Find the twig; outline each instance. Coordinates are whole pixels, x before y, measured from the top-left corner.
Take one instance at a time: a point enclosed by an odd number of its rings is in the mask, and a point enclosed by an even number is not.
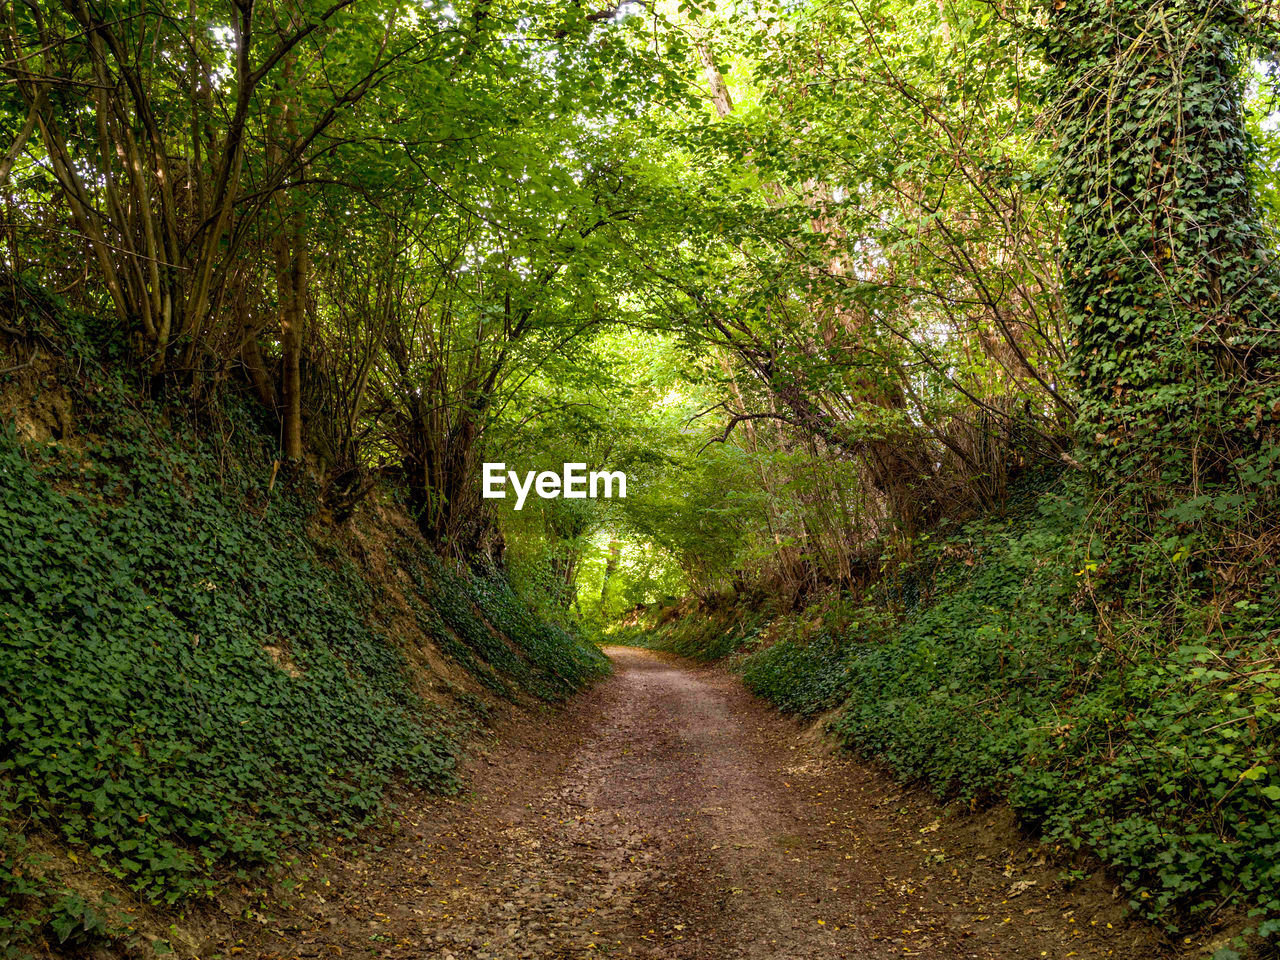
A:
[[[33,365],[35,361],[39,358],[39,347],[37,344],[33,349],[31,357],[26,361],[10,367],[0,370],[0,376],[6,375]]]

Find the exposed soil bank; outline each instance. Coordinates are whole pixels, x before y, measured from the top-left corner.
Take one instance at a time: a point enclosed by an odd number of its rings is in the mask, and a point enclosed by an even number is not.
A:
[[[1169,950],[1149,926],[1122,921],[1122,905],[1099,880],[1072,886],[1000,817],[945,817],[930,801],[843,757],[747,693],[731,675],[670,656],[628,648],[609,648],[617,672],[562,711],[507,721],[492,751],[472,764],[470,794],[462,800],[404,797],[397,828],[378,850],[353,846],[309,871],[329,878],[328,886],[307,882],[293,912],[276,916],[249,941],[216,949],[244,957],[563,958],[610,956],[666,958],[943,958],[1147,958]]]

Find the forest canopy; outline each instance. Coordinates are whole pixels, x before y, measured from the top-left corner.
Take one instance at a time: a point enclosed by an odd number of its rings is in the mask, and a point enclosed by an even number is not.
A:
[[[10,288],[48,291],[86,319],[73,338],[158,398],[201,406],[235,393],[253,397],[273,424],[282,456],[320,479],[323,504],[341,520],[381,476],[402,480],[421,529],[441,551],[465,558],[506,549],[561,580],[557,595],[577,598],[582,559],[596,571],[587,593],[620,561],[642,582],[630,599],[767,582],[789,591],[857,579],[886,543],[904,544],[940,523],[1000,508],[1021,476],[1077,470],[1105,484],[1141,478],[1149,489],[1118,511],[1129,524],[1192,508],[1207,563],[1247,561],[1269,542],[1260,476],[1274,466],[1275,127],[1274,18],[1268,4],[1134,3],[909,2],[585,7],[563,2],[108,2],[23,0],[4,11],[5,270]],[[478,498],[484,459],[541,466],[581,460],[635,474],[627,504],[555,504],[531,522]],[[1222,519],[1205,484],[1243,497]]]
[[[575,631],[614,635],[659,608],[790,613],[821,605],[823,645],[791,637],[750,666],[753,687],[799,713],[843,706],[841,736],[947,795],[1004,795],[1047,836],[1106,858],[1152,916],[1212,917],[1229,901],[1280,917],[1280,847],[1271,828],[1280,794],[1277,640],[1280,536],[1280,22],[1272,0],[856,0],[585,3],[569,0],[15,0],[0,7],[0,339],[3,383],[53,356],[67,370],[97,369],[99,395],[143,398],[130,415],[158,431],[174,415],[219,441],[231,419],[271,447],[267,498],[278,481],[305,495],[319,522],[338,530],[379,494],[404,504],[431,557],[412,569],[496,608],[537,642],[553,677],[562,642],[577,656],[563,692],[603,667]],[[626,499],[489,500],[481,495],[486,461],[525,474],[574,464],[627,475]],[[457,634],[504,658],[465,601],[456,602]],[[484,575],[454,582],[440,558]]]

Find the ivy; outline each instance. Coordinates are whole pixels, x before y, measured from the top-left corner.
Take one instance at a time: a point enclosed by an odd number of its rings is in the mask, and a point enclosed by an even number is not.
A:
[[[1280,836],[1275,827],[1280,795],[1280,675],[1266,631],[1275,627],[1275,605],[1247,604],[1235,613],[1259,638],[1226,651],[1210,638],[1187,635],[1172,648],[1108,641],[1097,611],[1085,601],[1093,520],[1080,506],[1085,492],[1076,481],[1027,499],[1006,518],[971,521],[946,538],[919,544],[918,558],[871,589],[822,600],[811,609],[747,628],[713,612],[676,619],[647,635],[648,644],[712,659],[735,653],[746,685],[782,709],[807,718],[831,711],[830,729],[845,746],[890,768],[902,780],[925,784],[940,797],[977,805],[1006,799],[1027,827],[1063,851],[1089,851],[1108,865],[1136,911],[1173,929],[1197,930],[1229,906],[1253,914],[1259,932],[1280,930]],[[917,584],[906,601],[894,583]]]
[[[1191,557],[1194,587],[1212,594],[1220,564],[1256,563],[1273,525],[1280,398],[1279,342],[1274,320],[1280,307],[1280,273],[1274,266],[1274,241],[1260,219],[1247,177],[1253,150],[1242,105],[1252,29],[1241,5],[1223,0],[1207,4],[1180,0],[1087,0],[1056,5],[1043,47],[1055,70],[1060,193],[1070,213],[1063,232],[1064,295],[1074,336],[1073,369],[1080,396],[1078,431],[1085,459],[1114,499],[1104,521],[1126,528],[1116,536],[1112,570],[1128,573],[1168,552]],[[1170,536],[1182,541],[1167,551]]]
[[[170,903],[214,891],[228,871],[256,869],[328,832],[350,833],[376,817],[392,780],[434,790],[454,790],[455,747],[445,722],[414,694],[398,643],[375,626],[380,600],[343,552],[309,536],[311,492],[293,480],[271,482],[271,453],[241,416],[222,425],[229,442],[174,417],[173,425],[117,383],[85,389],[77,416],[86,440],[72,444],[21,444],[11,428],[0,435],[0,655],[0,771],[6,790],[2,812],[9,831],[28,818],[46,826],[85,862],[96,863],[146,900]],[[600,668],[602,658],[568,635],[541,629],[493,574],[477,579],[448,574],[433,557],[413,563],[434,573],[410,599],[426,625],[470,611],[464,637],[501,690],[512,684],[559,696]],[[12,837],[0,862],[0,895],[6,918],[0,941],[29,937],[54,902],[24,864],[20,838]],[[94,917],[69,908],[53,912],[68,933],[97,925]],[[476,604],[493,603],[498,622],[520,631],[507,638],[484,626]]]

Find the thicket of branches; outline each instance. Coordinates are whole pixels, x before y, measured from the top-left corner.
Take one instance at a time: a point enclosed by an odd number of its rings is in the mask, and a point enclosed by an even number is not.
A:
[[[176,403],[215,404],[227,389],[252,392],[278,422],[281,456],[318,472],[335,512],[347,513],[379,466],[402,474],[424,531],[441,547],[463,553],[476,547],[474,476],[480,439],[525,375],[606,318],[614,298],[602,238],[629,215],[622,140],[601,134],[607,123],[636,116],[645,101],[627,91],[632,76],[643,71],[660,91],[670,70],[635,40],[635,26],[604,25],[616,11],[586,12],[571,4],[404,5],[388,2],[55,2],[6,3],[2,27],[6,284],[35,283],[103,321],[95,347],[151,394]]]
[[[1198,557],[1227,581],[1274,546],[1275,284],[1270,140],[1255,136],[1275,18],[1269,6],[1156,0],[1035,6],[962,0],[694,11],[497,0],[437,6],[374,0],[28,0],[6,5],[0,26],[5,284],[41,286],[90,316],[92,348],[156,397],[205,406],[232,390],[255,396],[277,426],[281,456],[316,473],[333,514],[346,517],[379,474],[399,477],[423,530],[439,548],[467,557],[501,542],[479,496],[478,465],[485,457],[542,465],[587,455],[633,464],[642,495],[624,510],[547,504],[532,519],[507,516],[505,536],[539,553],[567,603],[592,539],[626,531],[673,559],[686,587],[706,593],[752,581],[787,590],[863,577],[886,543],[901,549],[942,521],[1001,508],[1018,476],[1077,470],[1116,500],[1127,539]],[[35,347],[15,306],[5,326],[17,364]],[[1176,545],[1151,524],[1178,523]]]

